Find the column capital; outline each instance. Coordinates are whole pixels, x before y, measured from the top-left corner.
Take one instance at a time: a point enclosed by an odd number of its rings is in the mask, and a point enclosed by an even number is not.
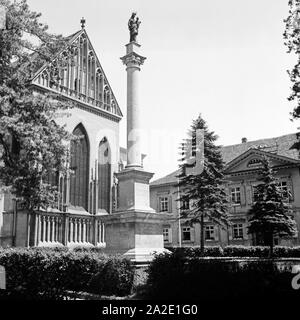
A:
[[[132,52],[120,58],[124,64],[128,67],[138,67],[142,65],[146,59],[146,57],[144,57],[134,52]]]

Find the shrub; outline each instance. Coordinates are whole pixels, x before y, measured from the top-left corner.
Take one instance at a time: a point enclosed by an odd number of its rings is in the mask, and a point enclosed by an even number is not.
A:
[[[130,294],[132,289],[134,278],[134,268],[132,264],[128,259],[116,256],[109,259],[101,271],[94,275],[91,279],[89,286],[89,291],[99,294],[124,296]]]
[[[281,268],[277,263],[272,260],[267,259],[254,261],[249,260],[240,260],[216,259],[214,258],[206,259],[194,257],[186,257],[180,253],[172,253],[158,256],[151,264],[149,268],[149,275],[147,285],[147,298],[164,299],[184,299],[197,300],[202,299],[207,300],[243,298],[248,297],[262,297],[266,295],[279,297],[283,294],[290,295],[300,294],[291,288],[291,281],[293,277],[291,271],[291,264],[286,264],[286,268]]]
[[[28,249],[23,248],[21,249],[4,249],[0,250],[0,265],[5,266],[7,277],[7,293],[11,297],[22,297],[22,299],[61,299],[66,296],[66,291],[95,291],[95,285],[92,290],[88,284],[96,274],[101,281],[100,287],[96,291],[100,294],[106,294],[110,286],[110,294],[117,294],[130,291],[133,284],[133,277],[129,276],[134,272],[132,266],[122,258],[116,256],[113,260],[105,255],[96,252],[86,251],[61,250],[40,248]]]
[[[260,246],[228,246],[224,248],[224,256],[235,257],[268,257],[269,253],[269,249],[268,247]]]
[[[174,253],[180,253],[188,257],[194,257],[209,256],[216,257],[221,256],[223,255],[223,251],[222,247],[218,246],[212,246],[206,247],[205,246],[204,251],[203,255],[201,252],[201,248],[199,246],[196,246],[192,247],[183,247],[169,248],[169,252],[170,251]]]

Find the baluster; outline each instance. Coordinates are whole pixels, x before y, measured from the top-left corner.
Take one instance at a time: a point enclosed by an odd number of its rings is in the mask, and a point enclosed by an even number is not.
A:
[[[83,242],[87,242],[86,239],[86,222],[87,222],[85,218],[83,221]]]
[[[74,242],[77,242],[78,236],[77,238],[78,230],[77,220],[78,219],[74,218],[74,230],[75,228],[74,237]]]
[[[42,241],[41,236],[41,225],[42,227],[41,221],[42,217],[40,214],[38,217],[38,241],[37,245],[39,245],[39,242]]]
[[[46,241],[49,242],[50,240],[50,230],[51,232],[50,228],[51,228],[50,222],[50,218],[51,217],[47,216],[47,234]]]
[[[42,219],[43,217],[43,230],[42,237],[42,241],[45,242],[46,238],[46,219],[45,218],[47,217],[43,216]]]
[[[101,234],[102,236],[102,241],[100,242],[105,243],[105,227],[104,223],[101,222],[102,230]]]
[[[78,232],[79,230],[78,235],[78,242],[82,242],[82,220],[80,217],[78,220],[79,224],[78,227],[79,229]]]
[[[91,223],[89,219],[87,222],[87,232],[86,239],[87,237],[87,242],[90,242],[90,223]]]
[[[70,237],[69,242],[73,242],[74,240],[74,234],[73,236],[74,229],[73,218],[70,217],[69,221],[70,229]]]
[[[55,240],[55,217],[51,217],[52,227],[52,228],[51,232],[52,230],[51,234],[52,233],[51,237],[51,241],[54,242]]]
[[[97,233],[98,231],[97,243],[100,243],[101,241],[101,233],[102,229],[101,231],[101,225],[99,219],[97,222]]]

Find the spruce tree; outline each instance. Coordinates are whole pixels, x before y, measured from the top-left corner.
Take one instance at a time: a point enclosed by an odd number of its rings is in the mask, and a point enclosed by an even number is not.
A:
[[[286,201],[286,192],[280,189],[279,182],[274,176],[273,171],[267,158],[262,159],[262,168],[261,173],[262,177],[258,180],[262,182],[256,186],[256,200],[252,206],[248,213],[250,215],[248,233],[255,234],[259,237],[261,237],[264,244],[270,246],[270,258],[273,254],[274,238],[276,236],[280,237],[285,236],[294,236],[296,232],[296,223],[290,215],[290,207]],[[290,197],[290,193],[288,191],[288,197]]]
[[[225,191],[225,182],[223,173],[224,165],[220,147],[215,144],[218,137],[214,132],[210,131],[204,119],[200,116],[192,122],[191,128],[188,133],[188,137],[180,146],[182,156],[181,160],[178,186],[180,191],[180,195],[178,199],[180,203],[181,217],[187,220],[188,224],[200,223],[201,237],[201,251],[204,252],[204,219],[207,218],[212,222],[223,227],[227,227],[229,223],[228,212],[228,202],[227,195]],[[186,160],[195,153],[195,138],[197,129],[202,129],[204,133],[204,168],[202,174],[186,174],[186,169],[188,165]],[[185,205],[189,201],[189,208]]]
[[[16,1],[0,0],[0,8],[4,10],[6,23],[0,26],[0,179],[2,187],[10,190],[17,198],[21,198],[25,208],[31,212],[38,208],[46,209],[53,204],[57,195],[57,190],[47,182],[49,176],[57,176],[59,172],[65,173],[67,160],[69,156],[68,145],[72,137],[63,126],[58,125],[56,120],[60,117],[66,116],[71,105],[62,100],[58,95],[51,93],[42,93],[34,92],[31,84],[33,75],[46,63],[52,63],[50,83],[56,83],[59,79],[59,70],[64,61],[53,61],[54,55],[66,45],[66,40],[60,36],[53,35],[47,32],[48,27],[40,21],[40,14],[30,10],[26,0]]]

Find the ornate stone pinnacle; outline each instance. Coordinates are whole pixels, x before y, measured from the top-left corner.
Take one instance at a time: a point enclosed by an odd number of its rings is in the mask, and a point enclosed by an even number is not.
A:
[[[81,22],[80,20],[82,30],[84,28],[85,28],[86,19],[85,21],[84,17],[82,17]]]

